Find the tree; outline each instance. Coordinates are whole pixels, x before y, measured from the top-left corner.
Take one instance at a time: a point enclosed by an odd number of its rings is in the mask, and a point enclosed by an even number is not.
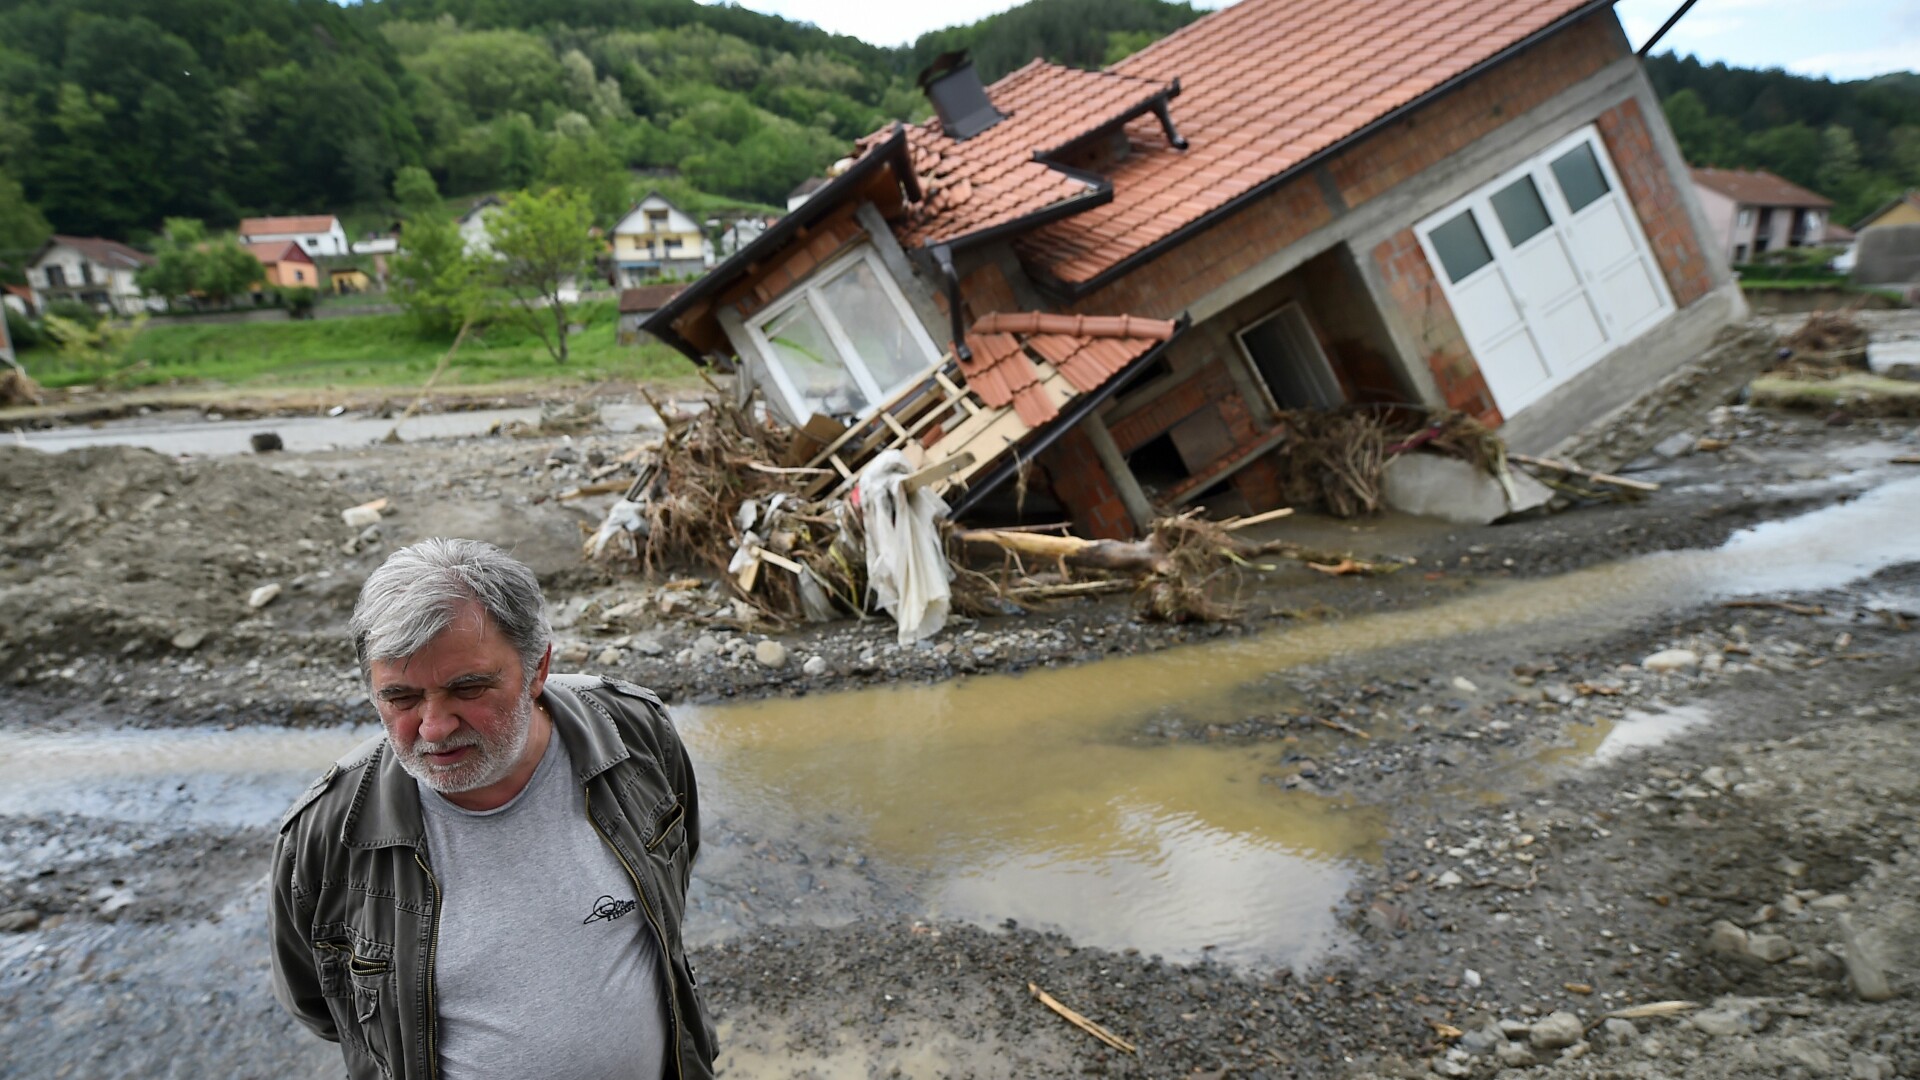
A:
[[[454,333],[462,326],[479,319],[486,309],[486,296],[478,262],[468,254],[457,224],[433,214],[423,213],[408,218],[402,230],[399,250],[394,263],[393,291],[419,334],[439,336]]]
[[[136,274],[136,281],[145,292],[174,301],[193,296],[221,307],[260,281],[264,270],[258,259],[231,236],[211,240],[203,223],[195,218],[168,218],[165,227],[165,239],[152,264]]]
[[[404,217],[410,220],[417,217],[437,215],[441,208],[440,194],[430,173],[421,166],[403,166],[396,174],[393,185],[394,197]]]
[[[519,315],[539,337],[558,364],[568,360],[568,321],[566,294],[576,288],[578,281],[590,275],[599,243],[590,233],[593,212],[583,194],[561,188],[549,188],[543,193],[523,192],[513,197],[493,220],[492,231],[498,260],[492,268],[496,280],[513,296]]]
[[[0,276],[18,283],[24,280],[23,268],[51,232],[50,226],[37,209],[27,201],[20,184],[5,172],[0,170]]]
[[[548,186],[564,188],[579,192],[587,199],[594,219],[599,224],[610,227],[629,207],[631,180],[613,152],[585,120],[576,114],[561,117],[548,150],[541,181]]]

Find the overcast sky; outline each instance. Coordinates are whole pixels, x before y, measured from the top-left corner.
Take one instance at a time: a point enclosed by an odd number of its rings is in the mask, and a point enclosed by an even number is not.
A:
[[[1700,0],[1658,47],[1744,67],[1782,67],[1795,73],[1846,80],[1920,67],[1920,2],[1905,0]],[[901,0],[744,0],[742,6],[799,20],[885,46],[907,42],[929,30],[972,21],[1015,5],[1007,0],[947,0],[938,4],[918,4]],[[1631,40],[1638,47],[1679,6],[1680,0],[1618,0],[1617,10]],[[1201,0],[1200,7],[1223,6],[1216,0]]]

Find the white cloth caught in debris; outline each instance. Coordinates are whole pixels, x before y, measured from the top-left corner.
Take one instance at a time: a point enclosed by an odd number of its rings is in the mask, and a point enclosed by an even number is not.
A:
[[[913,470],[905,455],[894,449],[878,455],[861,473],[857,484],[865,531],[868,580],[879,606],[896,617],[899,643],[904,645],[937,633],[944,625],[950,609],[949,580],[953,574],[942,549],[937,523],[950,509],[941,497],[925,487],[905,497],[901,483]]]
[[[593,559],[602,559],[606,546],[617,536],[625,537],[633,533],[644,531],[644,520],[641,515],[642,504],[622,498],[614,503],[603,523],[590,540],[588,546]]]

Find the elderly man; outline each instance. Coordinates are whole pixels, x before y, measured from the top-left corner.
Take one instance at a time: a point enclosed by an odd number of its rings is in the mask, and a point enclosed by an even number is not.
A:
[[[397,551],[367,579],[351,622],[359,662],[385,731],[337,762],[286,812],[274,856],[271,922],[276,997],[310,1030],[340,1044],[351,1077],[710,1078],[715,1038],[679,932],[690,868],[698,847],[698,808],[693,768],[659,700],[649,691],[618,680],[549,674],[551,633],[537,581],[529,569],[484,542],[435,539]]]

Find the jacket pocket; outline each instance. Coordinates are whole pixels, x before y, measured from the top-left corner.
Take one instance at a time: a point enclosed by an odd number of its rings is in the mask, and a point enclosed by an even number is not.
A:
[[[391,1076],[388,1031],[381,1004],[387,1002],[391,1011],[393,972],[390,946],[346,941],[315,943],[321,989],[334,1016],[336,1030],[349,1056],[368,1059],[381,1076]]]
[[[668,808],[659,815],[645,848],[651,853],[670,852],[684,845],[686,838],[684,805],[677,796]]]

